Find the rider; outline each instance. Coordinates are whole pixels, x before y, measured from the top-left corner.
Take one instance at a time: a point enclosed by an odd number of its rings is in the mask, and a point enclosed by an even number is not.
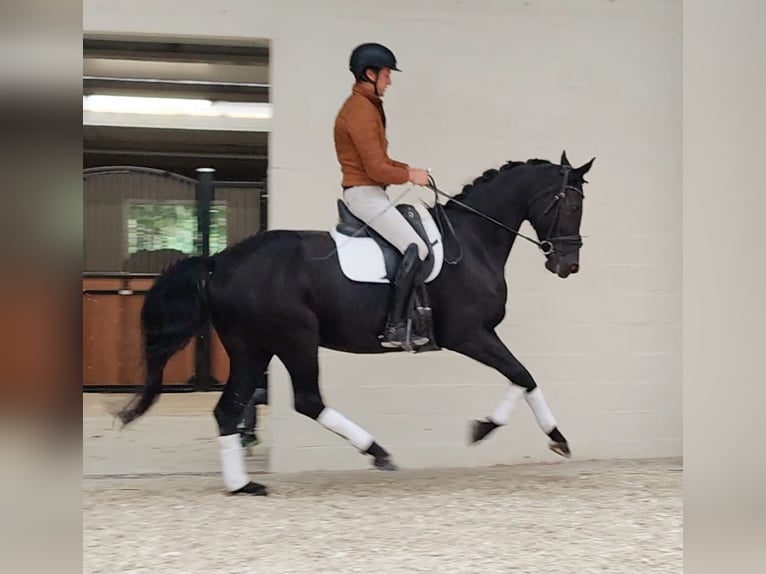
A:
[[[356,80],[351,94],[346,100],[337,115],[334,128],[334,138],[337,157],[342,171],[343,200],[351,212],[404,254],[393,284],[393,294],[381,343],[385,347],[401,347],[406,341],[407,302],[422,264],[428,255],[428,247],[400,212],[392,206],[386,191],[388,185],[410,183],[425,186],[428,182],[428,171],[389,158],[387,153],[386,118],[381,99],[391,82],[391,70],[398,71],[395,55],[385,46],[375,43],[366,43],[354,48],[350,58],[350,69]],[[429,342],[427,337],[413,334],[411,342],[417,346]]]

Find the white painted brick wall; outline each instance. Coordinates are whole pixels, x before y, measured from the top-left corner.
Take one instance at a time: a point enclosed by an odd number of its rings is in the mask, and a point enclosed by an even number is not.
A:
[[[507,160],[534,157],[558,158],[563,147],[576,165],[598,156],[586,190],[581,274],[562,282],[544,271],[539,253],[530,245],[518,242],[510,258],[508,315],[498,332],[539,381],[577,457],[597,458],[681,455],[681,0],[584,0],[579,2],[487,0],[477,2],[422,0],[418,2],[340,1],[309,2],[228,0],[191,7],[188,2],[138,0],[128,3],[84,1],[84,31],[196,36],[272,38],[274,129],[271,140],[270,215],[273,227],[326,229],[334,222],[340,180],[332,143],[333,117],[351,85],[346,63],[351,47],[368,39],[392,45],[406,73],[396,76],[386,100],[392,157],[433,168],[441,188],[453,192],[476,175]],[[322,386],[327,402],[371,431],[405,466],[476,465],[554,459],[525,404],[520,406],[511,423],[479,447],[465,447],[466,419],[490,413],[506,387],[499,374],[448,352],[420,356],[361,357],[321,352]],[[284,368],[273,364],[273,469],[364,468],[368,462],[336,436],[292,412],[292,395]]]

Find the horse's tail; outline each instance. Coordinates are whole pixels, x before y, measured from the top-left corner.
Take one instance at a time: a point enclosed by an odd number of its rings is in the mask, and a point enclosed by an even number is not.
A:
[[[212,268],[213,258],[194,256],[177,261],[168,267],[156,280],[146,295],[141,312],[141,323],[146,376],[143,387],[128,404],[116,414],[125,426],[142,415],[153,405],[161,391],[165,364],[208,322],[208,314],[206,281]]]

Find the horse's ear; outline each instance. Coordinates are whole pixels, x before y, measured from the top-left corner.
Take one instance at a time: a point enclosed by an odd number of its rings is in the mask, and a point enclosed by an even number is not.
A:
[[[560,164],[562,166],[567,166],[571,167],[571,165],[566,155],[566,151],[564,150],[561,157]]]
[[[591,168],[596,158],[594,156],[590,161],[583,165],[573,170],[575,174],[579,176],[579,177],[583,177]]]

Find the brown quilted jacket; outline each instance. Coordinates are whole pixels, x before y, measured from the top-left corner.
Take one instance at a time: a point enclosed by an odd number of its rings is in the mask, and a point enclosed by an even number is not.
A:
[[[334,138],[337,157],[341,167],[343,187],[367,185],[379,185],[384,187],[391,184],[402,184],[408,182],[409,176],[407,164],[390,159],[387,154],[388,143],[385,132],[386,120],[381,99],[373,94],[367,94],[359,85],[355,85],[351,95],[346,100],[337,115],[334,130]]]

